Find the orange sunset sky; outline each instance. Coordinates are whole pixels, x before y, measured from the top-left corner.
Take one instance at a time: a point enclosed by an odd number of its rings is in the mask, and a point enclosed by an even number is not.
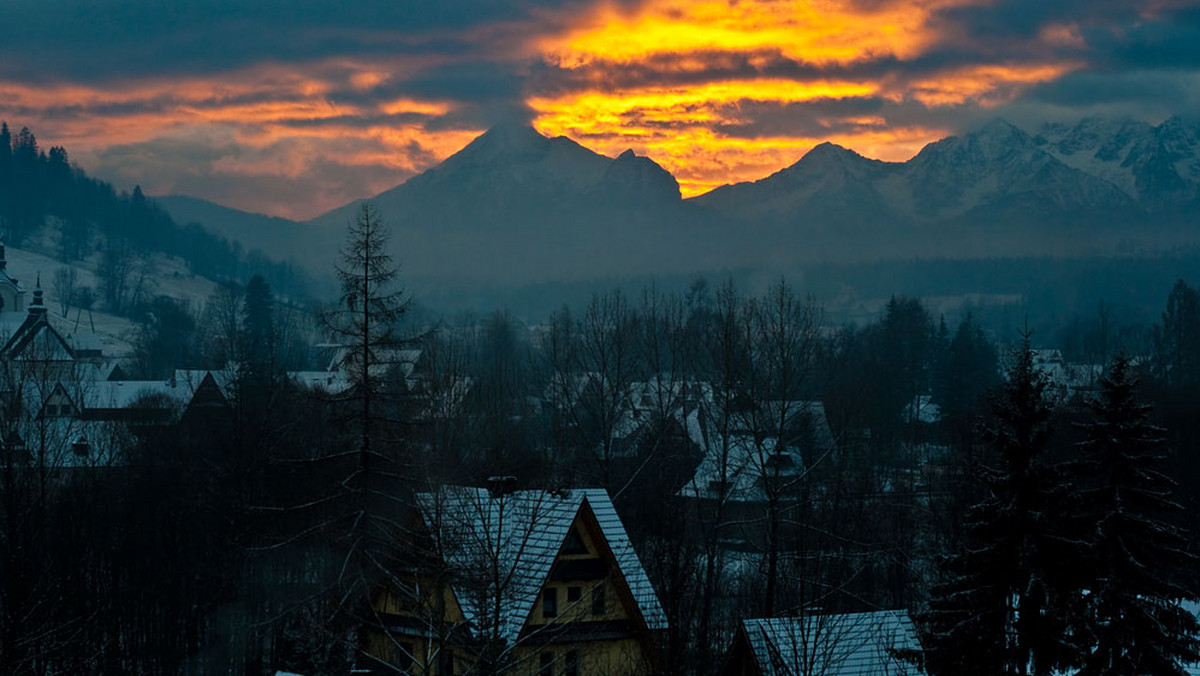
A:
[[[142,0],[103,4],[68,0],[9,8],[0,30],[0,119],[33,129],[43,145],[65,145],[78,165],[126,190],[139,183],[148,194],[186,193],[238,208],[302,219],[391,187],[445,158],[496,121],[527,121],[546,136],[564,135],[610,157],[628,148],[653,159],[677,176],[685,198],[729,182],[757,179],[793,163],[817,142],[832,141],[881,160],[906,160],[927,143],[999,115],[1032,129],[1045,121],[1073,121],[1087,115],[1131,116],[1152,121],[1200,110],[1200,15],[1195,2],[1080,0],[647,0],[622,2],[457,0],[437,4],[363,0],[348,8],[312,1],[242,3],[220,0],[160,4]]]

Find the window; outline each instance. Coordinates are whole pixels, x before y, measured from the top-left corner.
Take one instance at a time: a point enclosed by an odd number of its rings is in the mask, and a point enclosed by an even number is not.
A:
[[[603,615],[607,612],[606,605],[606,596],[604,583],[600,582],[593,587],[591,592],[592,610],[592,614],[597,615]]]
[[[558,616],[558,597],[557,588],[549,587],[543,590],[543,605],[542,603],[543,615],[546,618],[553,618]]]
[[[538,676],[553,676],[553,671],[554,657],[552,652],[543,652],[540,656],[540,664]]]
[[[581,598],[581,587],[577,586],[571,586],[567,588],[567,603],[573,603],[578,602]]]
[[[444,649],[440,651],[438,661],[439,665],[438,676],[454,676],[454,661],[452,652]]]
[[[578,676],[579,672],[579,653],[575,650],[571,650],[566,653],[562,675],[565,676]]]

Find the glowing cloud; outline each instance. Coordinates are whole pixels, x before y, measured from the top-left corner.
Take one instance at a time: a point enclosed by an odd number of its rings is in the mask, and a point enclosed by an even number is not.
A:
[[[724,183],[757,178],[788,165],[819,141],[834,141],[877,159],[904,160],[948,131],[935,125],[890,124],[886,110],[867,116],[818,116],[819,105],[808,108],[794,104],[829,102],[857,103],[863,109],[915,102],[930,109],[973,104],[987,107],[1011,100],[1023,87],[1062,76],[1075,65],[1046,62],[906,67],[953,39],[939,20],[939,11],[973,3],[969,0],[937,0],[862,2],[851,0],[651,0],[628,12],[606,3],[592,12],[575,28],[540,42],[546,61],[573,75],[583,89],[529,98],[537,129],[549,135],[566,135],[612,155],[629,146],[648,155],[678,176],[685,197]],[[778,118],[773,131],[756,133],[756,115],[773,110],[795,116],[792,133],[781,132]],[[1041,39],[1052,44],[1074,44],[1070,26],[1049,28]]]
[[[655,0],[629,15],[610,5],[602,5],[588,19],[584,26],[541,43],[549,58],[562,67],[575,68],[599,61],[634,62],[656,54],[719,50],[745,52],[773,49],[794,60],[817,64],[847,63],[882,57],[912,58],[937,38],[929,23],[930,15],[939,8],[966,3],[952,0],[927,0],[909,3],[891,2],[874,3],[869,9],[847,0],[757,0],[745,2],[714,0]]]
[[[136,182],[151,193],[182,191],[243,208],[303,218],[386,189],[445,158],[497,120],[528,119],[546,135],[564,135],[610,156],[632,147],[675,173],[686,196],[729,182],[756,179],[791,164],[816,143],[830,140],[877,159],[906,160],[928,142],[994,115],[1011,102],[1038,107],[1060,79],[1067,88],[1093,68],[1123,74],[1157,68],[1189,93],[1192,81],[1170,69],[1195,71],[1179,19],[1193,1],[1153,0],[1125,9],[1118,3],[1017,4],[1012,0],[608,0],[452,3],[445,8],[377,0],[311,14],[246,7],[191,12],[187,23],[154,6],[145,16],[159,20],[142,48],[149,55],[161,44],[190,45],[156,60],[133,48],[129,22],[115,20],[103,26],[61,20],[82,13],[25,3],[0,46],[0,120],[32,127],[45,145],[64,144],[80,164],[126,189]],[[1134,87],[1123,94],[1140,106],[1159,93]]]

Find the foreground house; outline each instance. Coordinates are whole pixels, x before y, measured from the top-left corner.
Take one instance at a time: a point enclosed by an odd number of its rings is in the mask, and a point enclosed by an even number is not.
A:
[[[410,571],[406,584],[379,590],[372,601],[378,624],[367,632],[367,650],[378,659],[416,674],[510,673],[543,676],[577,676],[581,674],[649,674],[657,665],[656,643],[668,622],[607,492],[597,489],[508,491],[498,482],[489,488],[449,487],[419,495],[419,530],[427,536],[420,548],[434,554]]]
[[[744,620],[735,637],[722,675],[727,676],[915,676],[925,673],[919,666],[921,649],[913,622],[905,610]]]

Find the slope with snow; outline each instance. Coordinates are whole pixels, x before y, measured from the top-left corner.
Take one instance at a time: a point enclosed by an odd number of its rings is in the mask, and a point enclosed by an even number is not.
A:
[[[105,311],[100,302],[91,313],[72,307],[67,309],[65,316],[53,280],[61,268],[74,268],[78,285],[91,287],[99,293],[102,286],[98,273],[98,256],[68,265],[55,258],[31,250],[6,247],[7,272],[26,289],[26,304],[32,300],[32,293],[39,279],[44,293],[45,303],[51,314],[52,325],[66,336],[94,332],[100,341],[105,358],[125,358],[132,353],[139,326],[135,321]],[[214,282],[191,273],[183,261],[157,254],[142,261],[133,283],[141,283],[144,297],[169,296],[187,305],[192,312],[198,313],[216,286]]]

